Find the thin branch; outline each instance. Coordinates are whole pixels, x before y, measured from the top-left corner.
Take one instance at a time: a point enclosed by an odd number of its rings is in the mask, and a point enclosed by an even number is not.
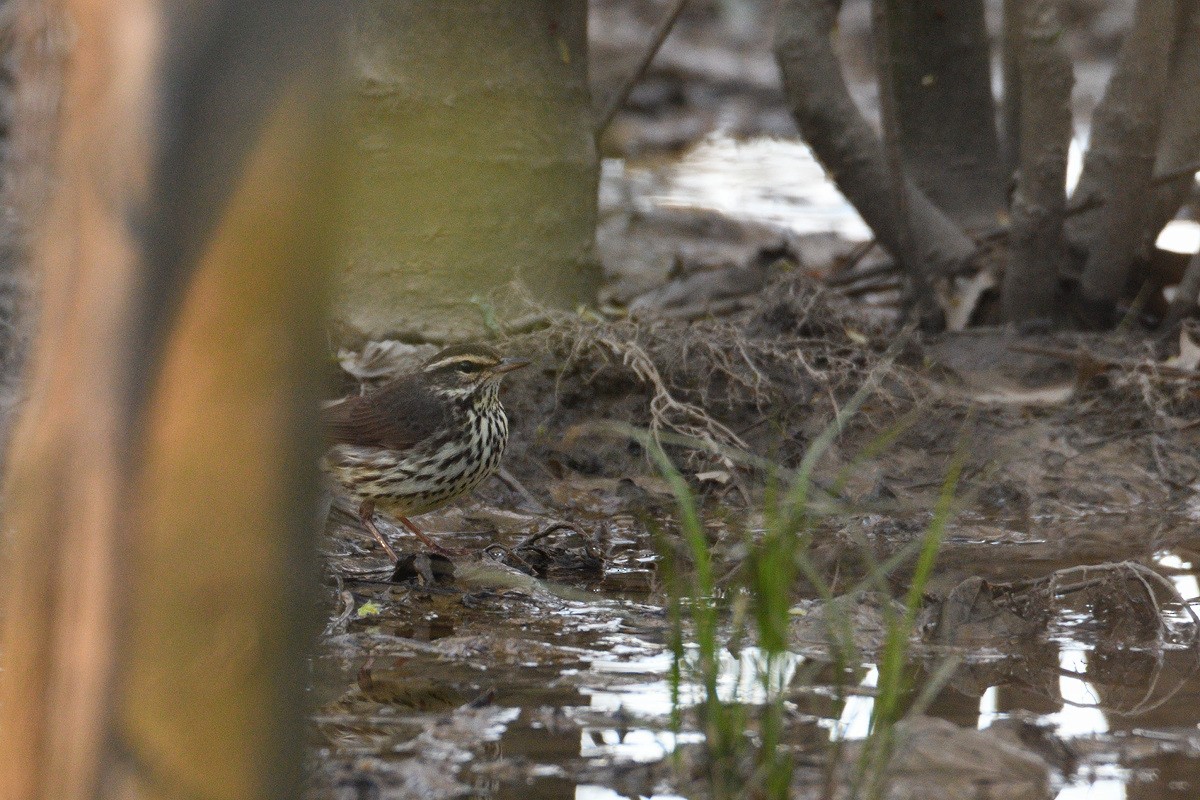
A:
[[[655,31],[651,44],[636,68],[612,97],[596,129],[596,139],[600,138],[610,125],[618,112],[625,104],[636,85],[641,81],[687,3],[687,0],[675,0],[674,4]]]
[[[878,242],[875,238],[857,244],[841,263],[837,264],[827,279],[827,283],[833,280],[852,272],[857,265],[877,246]]]
[[[1197,172],[1200,172],[1200,160],[1196,160],[1175,168],[1157,174],[1152,178],[1151,183],[1156,186],[1160,186],[1174,181],[1181,178],[1190,177],[1194,179]]]
[[[885,276],[892,276],[898,274],[902,271],[901,266],[891,260],[862,270],[842,273],[827,278],[825,282],[827,286],[835,288],[848,286],[868,280]]]
[[[503,483],[510,489],[518,493],[524,500],[536,513],[543,514],[547,513],[547,508],[514,476],[504,467],[500,467],[495,476],[499,480]]]

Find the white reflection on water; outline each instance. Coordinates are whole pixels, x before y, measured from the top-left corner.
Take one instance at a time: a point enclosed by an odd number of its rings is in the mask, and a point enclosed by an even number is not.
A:
[[[827,177],[807,146],[799,140],[757,139],[737,141],[726,136],[713,135],[689,150],[684,156],[661,172],[659,188],[644,198],[649,205],[708,209],[742,220],[776,223],[801,234],[835,233],[848,240],[859,241],[871,238],[872,233],[855,210]],[[629,173],[636,176],[641,167],[630,167]]]
[[[772,692],[780,691],[789,684],[803,658],[792,653],[784,653],[776,659],[770,676],[766,675],[767,657],[758,647],[745,647],[736,656],[723,649],[719,654],[717,693],[720,701],[759,704],[767,703]],[[668,680],[656,680],[618,687],[608,686],[602,689],[582,688],[581,692],[590,697],[590,707],[610,713],[620,711],[642,716],[667,716],[671,711],[671,690]],[[670,669],[672,658],[669,652],[644,658],[623,661],[597,660],[590,667],[594,672],[663,675]],[[704,689],[694,680],[699,651],[693,646],[689,646],[684,671],[684,681],[680,688],[680,702],[682,706],[692,706],[702,701]]]
[[[1193,564],[1184,560],[1178,555],[1168,552],[1163,552],[1156,555],[1156,562],[1165,568],[1172,570],[1186,571],[1188,574],[1179,574],[1170,576],[1169,578],[1179,595],[1186,600],[1193,600],[1200,597],[1200,583],[1192,572]]]
[[[861,740],[867,738],[875,698],[868,693],[864,695],[853,694],[846,697],[845,704],[837,722],[830,732],[830,740]],[[859,684],[864,688],[873,689],[877,687],[879,674],[877,667],[872,666]]]
[[[588,728],[581,731],[580,755],[587,758],[610,757],[625,762],[651,763],[659,761],[671,754],[679,744],[700,743],[704,738],[702,734],[694,732],[682,732],[677,735],[670,731],[660,731],[645,729],[630,729],[624,730]]]
[[[988,687],[980,698],[979,709],[979,715],[977,725],[977,729],[982,730],[988,727],[999,718],[998,707],[998,690],[996,686]]]
[[[631,800],[628,796],[620,794],[611,788],[595,785],[577,785],[574,796],[575,800]],[[638,799],[653,800],[687,800],[681,796],[672,794],[654,794],[648,796],[640,795]]]
[[[1110,728],[1102,711],[1096,707],[1101,701],[1095,690],[1089,682],[1079,677],[1063,674],[1059,680],[1060,695],[1066,704],[1060,711],[1046,715],[1044,719],[1054,726],[1055,733],[1064,738],[1105,733]],[[1083,675],[1087,669],[1088,655],[1086,649],[1064,649],[1059,652],[1059,663],[1063,672]]]
[[[746,647],[736,656],[724,650],[720,652],[716,693],[723,702],[762,704],[788,686],[803,658],[789,652],[776,659],[768,676],[766,655],[756,647]],[[617,729],[585,728],[582,733],[580,755],[587,757],[609,757],[628,762],[655,762],[670,754],[679,745],[703,741],[703,735],[695,732],[674,733],[643,728]],[[579,691],[589,698],[589,707],[607,715],[628,714],[632,718],[666,718],[672,711],[671,685],[667,679],[656,679],[622,686],[584,687]],[[670,669],[672,657],[668,652],[651,656],[626,660],[596,660],[590,670],[600,673],[663,675]],[[694,706],[703,700],[705,690],[694,680],[699,650],[689,645],[687,661],[684,666],[684,682],[680,689],[680,706]],[[593,797],[620,797],[613,793]]]
[[[1126,800],[1128,775],[1121,775],[1116,777],[1101,777],[1087,782],[1081,781],[1072,783],[1061,790],[1054,800]]]
[[[1158,237],[1156,242],[1157,248],[1185,254],[1200,252],[1200,224],[1190,220],[1174,220],[1167,224]]]
[[[736,219],[779,224],[799,234],[834,233],[849,241],[865,241],[873,236],[869,228],[828,177],[806,144],[799,140],[760,138],[741,141],[716,133],[690,149],[680,159],[666,166],[622,165],[627,176],[642,189],[636,192],[638,202],[644,206],[695,208],[720,212]],[[1200,224],[1178,219],[1169,224],[1159,236],[1158,247],[1188,254],[1200,251]],[[1066,180],[1068,193],[1074,190],[1082,170],[1087,130],[1070,143]]]
[[[611,714],[628,713],[632,718],[665,717],[671,713],[670,683],[663,677],[672,664],[670,654],[661,653],[639,659],[593,661],[593,672],[641,674],[654,679],[624,686],[582,691],[589,696],[591,708]],[[1098,707],[1099,697],[1093,686],[1084,678],[1088,664],[1088,648],[1063,642],[1058,664],[1064,673],[1059,680],[1059,691],[1065,703],[1061,710],[1043,717],[1063,739],[1108,733],[1109,723]],[[623,728],[584,728],[580,742],[580,756],[610,760],[647,763],[664,759],[680,745],[703,742],[702,734],[692,731],[682,733],[638,727]],[[765,656],[755,648],[745,648],[737,657],[722,651],[717,693],[726,702],[764,703],[771,697],[764,684]],[[1119,766],[1099,764],[1061,789],[1055,800],[1125,800],[1129,774]],[[822,722],[829,727],[831,740],[861,740],[867,736],[874,702],[873,691],[848,695],[838,719]],[[998,710],[997,688],[991,687],[980,698],[978,727],[982,730],[1006,714]],[[778,672],[768,682],[774,692],[785,690],[804,658],[791,655],[777,663]],[[606,787],[584,785],[576,788],[575,800],[623,800],[624,796]],[[692,682],[681,687],[681,704],[694,705],[702,700],[702,688]],[[858,687],[871,691],[877,687],[879,671],[872,665],[864,674]],[[1187,564],[1169,553],[1157,559],[1166,566],[1186,568]],[[1189,587],[1178,586],[1185,596],[1196,596],[1194,577]],[[677,800],[676,795],[653,795],[654,800]],[[690,650],[694,667],[696,650]]]

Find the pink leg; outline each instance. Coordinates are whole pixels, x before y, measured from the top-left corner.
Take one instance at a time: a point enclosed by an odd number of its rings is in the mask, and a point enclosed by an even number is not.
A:
[[[405,516],[398,516],[397,519],[412,533],[416,536],[427,546],[432,550],[443,555],[462,555],[468,552],[462,550],[447,548],[435,542],[414,523]]]
[[[381,532],[378,529],[374,521],[374,503],[369,500],[365,500],[360,504],[359,511],[359,518],[363,525],[369,531],[382,547],[392,562],[395,563],[399,560],[395,552]]]

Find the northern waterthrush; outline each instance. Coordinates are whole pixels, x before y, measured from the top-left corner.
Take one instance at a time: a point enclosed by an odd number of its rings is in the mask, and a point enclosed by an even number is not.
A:
[[[508,437],[508,422],[497,392],[504,374],[527,365],[528,361],[503,357],[490,347],[476,344],[450,347],[436,354],[415,373],[403,375],[364,395],[349,398],[326,409],[325,423],[330,446],[323,459],[323,466],[359,503],[359,517],[394,562],[398,557],[373,521],[376,510],[387,512],[434,550],[445,551],[408,518],[437,508],[475,488],[498,468]]]

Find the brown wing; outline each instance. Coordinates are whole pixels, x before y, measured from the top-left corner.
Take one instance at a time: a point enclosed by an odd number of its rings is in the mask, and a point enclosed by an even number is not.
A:
[[[445,404],[416,376],[406,376],[389,383],[366,395],[349,398],[324,410],[323,419],[329,444],[343,444],[384,447],[396,450],[406,450],[427,438],[446,424]]]

